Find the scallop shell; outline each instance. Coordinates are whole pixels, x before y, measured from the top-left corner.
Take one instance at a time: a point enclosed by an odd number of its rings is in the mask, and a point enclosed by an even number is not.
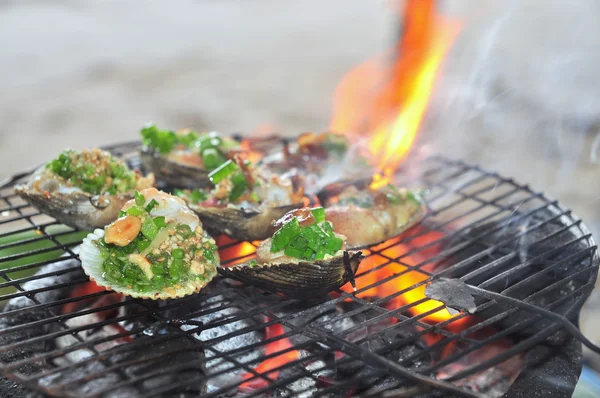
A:
[[[247,263],[221,268],[219,273],[239,280],[247,284],[256,286],[266,290],[294,297],[318,297],[340,287],[346,283],[354,280],[354,276],[363,257],[361,251],[355,252],[345,252],[341,255],[327,259],[307,262],[267,264],[250,265]]]
[[[124,295],[136,298],[153,299],[151,300],[163,299],[171,299],[180,298],[198,292],[208,284],[214,277],[217,273],[205,281],[196,280],[192,282],[186,282],[186,284],[178,288],[170,287],[169,291],[151,292],[138,292],[128,288],[119,286],[113,286],[104,278],[102,267],[103,261],[100,251],[94,242],[104,237],[104,230],[97,229],[83,239],[79,256],[81,261],[82,267],[86,275],[88,275],[92,281],[108,290],[113,290]],[[217,265],[219,262],[218,253],[215,253],[215,258]]]
[[[161,155],[159,152],[144,146],[140,152],[140,157],[147,172],[153,172],[158,183],[172,187],[193,189],[206,187],[210,185],[210,181],[208,176],[209,172],[204,169],[183,164],[169,159]]]
[[[303,203],[293,204],[275,207],[269,207],[253,210],[234,207],[205,207],[188,203],[189,208],[193,210],[200,218],[203,224],[209,231],[221,234],[225,234],[235,239],[248,241],[263,240],[273,235],[273,228],[272,223],[281,217],[289,211],[303,206]]]

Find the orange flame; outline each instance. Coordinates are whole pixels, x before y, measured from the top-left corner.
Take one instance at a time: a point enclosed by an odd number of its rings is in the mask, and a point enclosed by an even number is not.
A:
[[[276,380],[279,375],[279,370],[273,370],[299,358],[299,352],[296,350],[292,350],[267,359],[260,363],[254,370],[258,373],[264,375],[272,380]],[[251,391],[263,388],[268,386],[267,380],[257,377],[253,379],[254,374],[250,373],[246,373],[242,378],[247,381],[241,384],[240,389],[243,391]],[[265,348],[265,356],[271,355],[293,347],[288,338],[282,338],[275,341],[268,343]],[[265,332],[265,339],[269,339],[281,336],[284,332],[283,328],[281,324],[274,324],[266,327]]]
[[[435,263],[429,262],[420,268],[425,272],[411,270],[411,267],[420,266],[440,251],[439,240],[444,236],[441,232],[431,231],[418,236],[414,235],[409,244],[400,242],[401,237],[394,238],[371,249],[376,250],[384,249],[378,254],[372,254],[364,259],[360,264],[355,282],[358,290],[357,297],[385,298],[407,289],[407,291],[386,301],[385,307],[391,310],[422,301],[421,303],[413,305],[406,310],[411,314],[417,316],[432,311],[432,313],[424,316],[421,320],[431,324],[436,324],[455,317],[445,308],[443,303],[435,300],[427,299],[425,292],[426,286],[425,282],[428,278],[427,272],[431,273],[436,267]],[[448,326],[452,328],[460,328],[468,317],[453,322]],[[341,289],[349,294],[354,292],[353,287],[348,284]],[[417,247],[422,248],[416,253],[410,253]],[[420,283],[423,283],[417,287],[411,287]],[[430,245],[426,250],[422,247]],[[386,280],[385,282],[378,284],[377,283]],[[398,258],[399,260],[388,260]],[[443,307],[436,311],[438,307]]]
[[[460,23],[437,14],[435,10],[435,0],[408,0],[405,5],[404,14],[404,33],[393,55],[394,62],[382,65],[382,57],[363,63],[347,74],[336,90],[334,101],[334,111],[330,125],[331,131],[367,133],[371,136],[368,146],[369,151],[379,172],[374,178],[372,187],[376,188],[388,184],[393,173],[407,156],[414,142],[432,92],[436,74],[445,55],[460,31]]]

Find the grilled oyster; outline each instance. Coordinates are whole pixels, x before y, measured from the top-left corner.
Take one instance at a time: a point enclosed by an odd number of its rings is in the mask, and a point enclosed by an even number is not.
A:
[[[180,188],[200,188],[206,186],[210,183],[208,176],[209,172],[226,160],[226,154],[233,149],[238,147],[238,143],[233,139],[221,136],[216,133],[200,134],[187,129],[178,131],[160,130],[154,125],[148,125],[141,130],[143,146],[140,155],[144,167],[154,173],[158,182],[164,185]]]
[[[326,219],[334,224],[338,232],[346,236],[348,247],[354,249],[372,246],[394,237],[420,222],[426,213],[426,206],[420,192],[388,185],[378,189],[369,189],[367,181],[342,182],[329,185],[317,195],[325,208]]]
[[[134,190],[154,186],[154,174],[144,177],[127,167],[124,161],[115,159],[108,152],[95,148],[80,151],[66,150],[56,158],[35,171],[27,184],[14,187],[16,193],[41,211],[53,217],[64,224],[81,229],[90,229],[103,227],[117,218],[119,210],[125,202],[132,198]]]
[[[220,264],[216,243],[203,229],[199,218],[186,206],[184,201],[153,188],[136,192],[135,199],[127,202],[123,208],[120,218],[102,230],[98,229],[88,235],[83,242],[80,254],[83,270],[91,279],[99,285],[133,297],[156,299],[164,299],[182,297],[199,291],[217,275],[216,267]]]
[[[279,173],[288,173],[294,177],[307,193],[313,194],[320,190],[324,185],[343,178],[356,178],[371,175],[372,171],[365,158],[357,150],[359,146],[352,146],[348,136],[330,132],[316,133],[305,133],[300,135],[295,142],[286,144],[281,151],[270,154],[262,160],[262,164]]]
[[[235,155],[233,160],[229,160],[211,174],[211,178],[216,184],[213,189],[174,191],[177,195],[183,198],[211,232],[227,235],[235,239],[251,241],[266,239],[272,235],[272,223],[289,211],[303,206],[303,196],[302,191],[296,191],[289,179],[284,176],[277,176],[264,169],[260,169],[248,162]]]
[[[226,268],[222,268],[222,273],[267,290],[289,295],[306,297],[323,295],[354,279],[354,275],[362,258],[362,253],[345,251],[345,237],[334,232],[332,224],[325,220],[325,212],[323,208],[310,209],[304,208],[290,211],[275,224],[278,229],[272,237],[265,240],[258,247],[255,260]]]

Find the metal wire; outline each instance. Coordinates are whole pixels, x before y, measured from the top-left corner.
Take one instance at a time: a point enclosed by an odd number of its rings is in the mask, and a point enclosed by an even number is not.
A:
[[[337,290],[326,300],[307,303],[267,293],[222,277],[199,294],[163,303],[119,299],[115,292],[85,292],[69,297],[69,293],[87,283],[73,249],[79,242],[70,229],[51,232],[60,226],[49,217],[43,216],[12,193],[12,186],[25,180],[31,173],[22,173],[0,184],[0,299],[6,310],[0,314],[0,373],[48,395],[97,397],[126,392],[132,396],[156,396],[188,391],[210,397],[240,391],[252,396],[276,392],[281,396],[355,393],[403,396],[437,390],[472,397],[481,394],[457,383],[544,343],[557,342],[564,327],[583,341],[579,333],[563,320],[575,315],[593,287],[597,274],[598,257],[595,244],[585,226],[559,203],[509,179],[462,162],[435,156],[410,167],[421,175],[399,173],[398,183],[423,184],[428,191],[429,214],[418,229],[370,249],[355,278],[358,289]],[[440,303],[418,310],[429,298],[406,301],[406,296],[441,278],[459,278],[485,301],[477,304],[478,318],[464,313],[432,324],[430,317],[446,307]],[[464,367],[443,381],[435,377],[441,369],[500,341],[512,344],[501,353]],[[225,266],[251,258],[256,248],[253,243],[218,240]],[[134,142],[107,148],[138,168],[138,143]],[[282,332],[266,338],[263,332],[280,327]],[[402,280],[419,275],[413,283],[403,285]],[[63,258],[41,258],[54,253],[63,253]],[[71,342],[58,348],[57,341]],[[283,355],[290,355],[285,361],[277,361]],[[455,347],[450,354],[442,352]]]

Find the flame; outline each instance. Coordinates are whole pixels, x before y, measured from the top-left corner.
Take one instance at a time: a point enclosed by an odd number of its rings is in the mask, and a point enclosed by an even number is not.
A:
[[[392,174],[407,156],[414,142],[432,92],[437,72],[448,50],[460,31],[460,23],[436,13],[434,0],[407,0],[404,9],[404,30],[403,35],[392,55],[393,62],[383,63],[386,56],[367,61],[348,73],[336,90],[334,101],[334,111],[330,125],[331,131],[368,133],[371,137],[368,144],[368,149],[378,171],[373,180],[372,188],[380,187],[391,181]]]
[[[358,292],[356,296],[366,298],[385,298],[398,292],[407,289],[403,294],[392,298],[385,303],[385,307],[391,310],[421,301],[423,302],[412,306],[406,310],[412,315],[416,316],[432,311],[432,313],[424,316],[421,320],[430,324],[436,324],[450,319],[456,316],[451,314],[440,301],[428,299],[425,294],[426,281],[429,277],[426,273],[411,269],[427,262],[421,269],[426,272],[432,272],[438,264],[426,261],[439,252],[440,248],[439,242],[444,236],[442,232],[431,231],[420,234],[417,229],[409,243],[401,243],[402,236],[394,238],[370,249],[381,254],[365,253],[370,255],[362,261],[357,272],[356,285]],[[468,317],[451,322],[452,328],[460,328]],[[351,285],[347,284],[342,287],[343,291],[353,294],[354,290]],[[416,248],[420,248],[418,252],[412,252]],[[411,287],[420,283],[419,287]],[[389,259],[398,258],[398,261]],[[391,279],[380,283],[387,278]],[[443,307],[435,312],[438,307]],[[425,249],[421,248],[431,245]]]
[[[261,362],[254,370],[258,373],[263,375],[275,381],[279,375],[279,370],[273,370],[299,358],[299,352],[295,349],[267,359]],[[242,391],[248,392],[262,388],[267,387],[269,382],[262,378],[256,377],[251,373],[246,373],[243,377],[246,381],[239,386]],[[286,338],[281,338],[277,340],[269,343],[265,347],[264,356],[272,355],[292,347],[290,340]],[[269,339],[281,336],[284,332],[283,328],[281,324],[274,324],[265,327],[265,339]],[[268,317],[266,322],[269,322]]]
[[[259,241],[251,242],[233,240],[225,235],[216,236],[216,243],[219,249],[219,256],[222,263],[225,263],[229,266],[244,262],[250,259],[256,251],[256,248],[260,242]]]

